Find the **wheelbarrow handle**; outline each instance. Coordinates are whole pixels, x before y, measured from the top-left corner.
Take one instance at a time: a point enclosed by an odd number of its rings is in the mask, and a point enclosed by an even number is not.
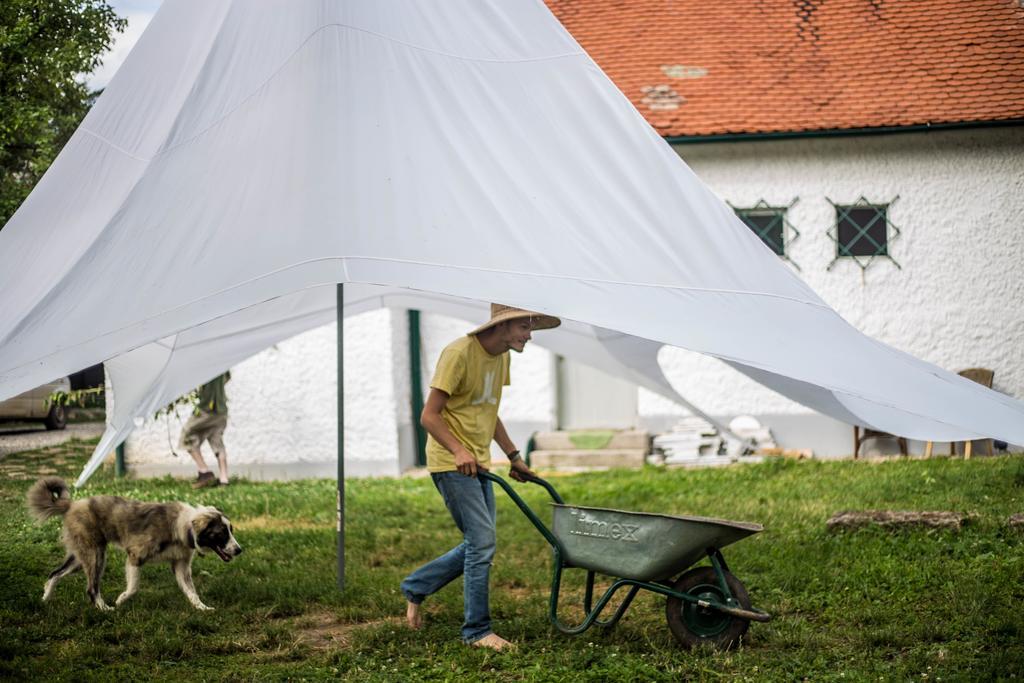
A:
[[[564,504],[564,501],[552,485],[544,479],[532,473],[524,473],[520,472],[519,475],[526,481],[541,486],[546,489],[546,490],[554,501],[559,504]]]
[[[560,557],[564,554],[559,542],[550,530],[530,508],[528,504],[519,496],[509,483],[502,478],[491,473],[486,470],[480,469],[477,476],[491,481],[503,489],[517,506],[553,548],[556,554],[556,563],[561,563]],[[549,493],[559,501],[560,500],[553,488],[548,485]],[[544,482],[538,477],[531,477],[530,481]]]
[[[532,473],[526,473],[518,472],[524,481],[542,486],[556,503],[564,505],[564,501],[552,485],[544,479]],[[478,475],[496,482],[500,484],[508,491],[508,486],[504,480],[486,470],[478,470]]]

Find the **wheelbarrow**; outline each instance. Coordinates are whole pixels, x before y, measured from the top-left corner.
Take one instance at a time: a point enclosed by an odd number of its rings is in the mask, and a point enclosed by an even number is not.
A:
[[[702,643],[725,649],[736,645],[746,632],[751,621],[766,622],[771,616],[753,607],[743,584],[730,571],[720,549],[764,529],[761,525],[702,517],[676,516],[567,505],[551,484],[538,476],[525,479],[543,487],[553,499],[552,529],[547,527],[504,478],[480,470],[477,474],[500,486],[553,548],[553,574],[549,604],[549,620],[561,632],[575,636],[596,625],[610,629],[620,620],[641,588],[666,596],[666,617],[670,630],[682,647],[689,648]],[[587,570],[586,585],[583,600],[584,620],[576,626],[566,625],[558,616],[558,602],[563,570],[571,568]],[[597,573],[615,579],[594,605],[594,584]],[[624,598],[608,620],[599,618],[616,593],[628,587]],[[691,567],[705,556],[710,560],[710,566]]]

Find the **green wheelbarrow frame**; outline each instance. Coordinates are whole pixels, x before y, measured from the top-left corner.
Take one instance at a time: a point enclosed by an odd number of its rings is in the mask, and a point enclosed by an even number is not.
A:
[[[609,628],[617,624],[641,588],[667,597],[669,626],[681,644],[687,647],[705,641],[728,646],[745,631],[750,621],[767,622],[771,616],[750,606],[744,588],[731,574],[720,548],[762,530],[761,525],[698,517],[680,517],[567,505],[551,484],[540,477],[526,477],[527,481],[543,487],[554,501],[553,529],[548,528],[505,479],[479,469],[478,475],[499,485],[551,546],[553,554],[553,573],[549,603],[549,620],[559,631],[571,635],[583,633],[594,625]],[[558,603],[563,569],[578,568],[588,571],[583,603],[585,619],[574,627],[563,623],[558,616]],[[693,590],[676,590],[675,586],[686,576],[683,572],[705,556],[710,560],[714,584],[698,581]],[[594,605],[594,581],[598,573],[612,577],[614,581]],[[601,621],[600,616],[617,593],[628,586],[628,592],[609,619]],[[738,628],[729,633],[725,627],[735,621]],[[673,614],[676,607],[680,611],[673,624]]]

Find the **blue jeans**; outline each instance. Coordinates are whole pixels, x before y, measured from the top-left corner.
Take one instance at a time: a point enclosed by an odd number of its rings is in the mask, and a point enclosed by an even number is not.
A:
[[[489,606],[489,574],[496,547],[496,509],[491,481],[471,477],[453,471],[431,474],[432,478],[464,540],[461,544],[416,570],[402,581],[401,589],[408,601],[419,604],[428,596],[435,593],[460,575],[464,575],[464,622],[461,635],[465,643],[471,643],[492,633]]]

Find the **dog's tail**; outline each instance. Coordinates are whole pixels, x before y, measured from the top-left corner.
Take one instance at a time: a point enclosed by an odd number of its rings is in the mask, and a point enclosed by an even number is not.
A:
[[[27,494],[27,506],[31,514],[39,521],[43,521],[55,515],[65,515],[71,505],[70,491],[64,480],[58,477],[44,477],[36,482],[29,490]]]

